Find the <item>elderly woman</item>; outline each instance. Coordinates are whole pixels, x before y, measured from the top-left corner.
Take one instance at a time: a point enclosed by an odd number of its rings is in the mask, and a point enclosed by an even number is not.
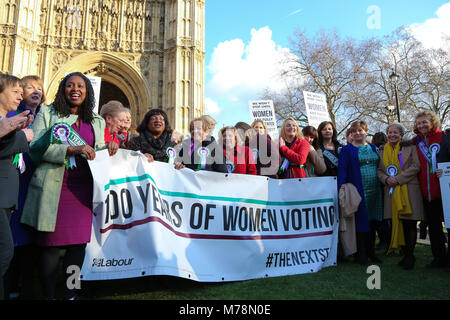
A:
[[[436,163],[444,133],[440,129],[440,124],[436,115],[432,112],[427,110],[417,114],[415,120],[415,127],[414,131],[417,136],[412,139],[416,145],[421,167],[419,174],[419,178],[422,194],[425,216],[428,223],[430,242],[433,259],[427,266],[431,268],[438,267],[445,267],[446,263],[445,238],[442,227],[443,217],[443,208],[441,198],[440,184],[436,173],[437,169]]]
[[[19,180],[19,173],[13,160],[18,153],[24,152],[28,152],[28,143],[33,137],[33,132],[29,129],[23,129],[25,130],[13,131],[0,138],[0,231],[0,300],[3,300],[4,293],[3,278],[13,257],[14,247],[9,221],[12,211],[18,204]],[[8,113],[17,109],[22,99],[22,88],[20,79],[11,75],[0,74],[0,117],[1,121],[6,121],[6,117]],[[22,123],[24,127],[28,126],[31,119],[30,117],[30,121]]]
[[[296,178],[303,178],[307,177],[305,169],[305,163],[306,163],[310,148],[308,141],[304,139],[302,133],[299,128],[298,125],[294,119],[286,119],[283,123],[280,131],[279,143],[280,153],[282,157],[280,169],[278,175],[279,179]]]
[[[104,118],[106,123],[105,132],[105,142],[109,151],[109,155],[114,155],[117,151],[120,145],[120,141],[118,135],[123,129],[123,127],[126,121],[127,113],[125,108],[120,101],[112,100],[102,106],[100,110],[100,115]]]
[[[169,148],[173,147],[174,143],[172,140],[172,130],[169,123],[167,114],[161,109],[153,109],[147,112],[143,120],[137,129],[139,136],[134,137],[126,144],[127,148],[131,150],[140,151],[148,156],[148,157],[157,161],[165,162],[169,162],[170,154],[168,151]]]
[[[254,161],[253,155],[249,147],[239,144],[238,138],[238,134],[235,127],[223,127],[219,132],[219,145],[223,146],[223,152],[225,156],[228,170],[228,173],[248,174],[253,175],[257,174],[256,167]]]
[[[392,219],[392,231],[391,240],[388,253],[404,245],[404,258],[398,263],[406,270],[412,269],[415,263],[414,250],[417,238],[417,222],[423,219],[424,215],[419,182],[417,174],[420,172],[420,164],[416,148],[412,141],[402,141],[405,131],[404,127],[399,124],[392,124],[386,129],[387,141],[380,155],[378,174],[379,180],[384,184],[384,219]]]
[[[192,120],[189,126],[190,130],[191,138],[184,140],[181,144],[180,149],[175,160],[175,168],[178,169],[188,168],[197,171],[202,170],[228,173],[225,157],[222,152],[216,155],[216,152],[220,150],[219,146],[215,140],[208,139],[208,124],[203,118],[197,118]]]
[[[375,145],[368,143],[366,139],[367,138],[368,126],[364,121],[357,121],[351,124],[350,130],[352,138],[352,142],[343,147],[339,155],[338,178],[338,191],[345,183],[350,183],[354,185],[362,199],[355,216],[357,255],[358,262],[363,265],[367,265],[369,259],[376,263],[381,261],[375,256],[375,243],[376,237],[374,224],[382,219],[382,196],[380,184],[377,174],[377,170],[379,162],[378,150]]]
[[[52,143],[45,148],[30,183],[21,222],[30,225],[38,231],[37,242],[42,248],[41,261],[42,278],[44,283],[44,294],[47,299],[54,299],[61,249],[66,250],[63,259],[64,274],[63,299],[69,299],[74,298],[76,291],[65,286],[68,276],[67,267],[74,265],[81,269],[84,260],[86,244],[90,242],[92,227],[92,212],[93,180],[87,160],[94,160],[97,151],[105,147],[105,120],[94,112],[95,100],[93,88],[88,78],[81,73],[76,72],[67,75],[60,83],[52,105],[42,107],[33,125],[33,129],[35,136],[30,146],[31,149],[36,145],[49,134],[60,136],[66,131],[68,139],[76,134],[83,140],[83,145],[75,145],[69,143]],[[58,123],[59,129],[56,135],[54,125]]]
[[[266,124],[261,120],[256,120],[250,125],[253,131],[249,138],[249,146],[253,154],[257,171],[257,175],[261,175],[266,176],[272,178],[277,178],[277,172],[280,165],[280,157],[278,148],[272,140],[268,132]]]
[[[137,135],[132,133],[132,118],[130,110],[128,108],[124,108],[126,116],[125,115],[125,120],[122,126],[122,130],[118,133],[118,139],[120,143],[120,148],[126,148],[126,146],[128,142],[132,137]]]

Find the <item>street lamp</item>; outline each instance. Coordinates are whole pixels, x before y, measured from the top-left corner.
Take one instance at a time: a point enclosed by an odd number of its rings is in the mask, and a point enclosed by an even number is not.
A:
[[[388,124],[390,124],[391,123],[392,115],[395,109],[395,106],[391,105],[389,105],[385,108],[387,109],[389,113],[388,118]]]
[[[400,114],[399,110],[398,91],[397,84],[399,77],[399,75],[394,72],[394,69],[392,69],[392,72],[389,77],[392,83],[394,84],[395,98],[396,107],[397,117],[398,122],[400,123]]]

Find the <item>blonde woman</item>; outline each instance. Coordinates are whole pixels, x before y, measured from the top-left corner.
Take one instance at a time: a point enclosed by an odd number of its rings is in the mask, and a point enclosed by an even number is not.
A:
[[[290,118],[283,122],[280,132],[279,145],[282,158],[281,166],[279,172],[279,178],[283,179],[292,178],[303,178],[307,177],[305,169],[305,165],[309,153],[310,147],[309,143],[303,137],[302,133],[294,119]]]

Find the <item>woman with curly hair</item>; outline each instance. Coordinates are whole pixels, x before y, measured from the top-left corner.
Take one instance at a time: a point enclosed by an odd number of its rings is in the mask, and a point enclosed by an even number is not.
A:
[[[105,120],[94,112],[94,93],[90,81],[82,73],[76,72],[68,75],[61,81],[56,96],[52,105],[42,107],[34,123],[33,128],[35,137],[31,143],[30,148],[36,147],[43,141],[49,141],[50,136],[59,137],[62,143],[53,143],[43,147],[42,153],[35,172],[31,180],[21,222],[34,227],[37,231],[37,244],[42,247],[41,266],[45,298],[54,299],[60,252],[61,248],[66,251],[63,259],[64,275],[68,276],[66,272],[68,266],[75,265],[81,269],[84,259],[86,243],[90,242],[92,222],[92,212],[93,180],[87,160],[93,160],[96,155],[96,151],[105,148]],[[62,299],[73,299],[76,291],[64,285]],[[76,145],[69,140],[73,136],[77,136],[82,140],[83,145]]]
[[[172,133],[173,131],[170,126],[167,114],[161,109],[153,109],[148,111],[137,129],[139,136],[135,136],[127,143],[126,147],[131,150],[140,151],[150,159],[163,162],[169,162],[169,154],[168,149],[174,146],[175,143],[172,140]]]

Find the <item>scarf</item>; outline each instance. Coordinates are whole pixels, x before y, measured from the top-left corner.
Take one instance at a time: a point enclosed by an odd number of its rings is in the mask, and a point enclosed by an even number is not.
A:
[[[388,250],[388,254],[406,244],[405,242],[402,223],[400,222],[399,215],[408,215],[412,214],[412,210],[410,204],[407,185],[405,184],[395,186],[390,196],[392,203],[392,233],[390,246]],[[386,171],[389,176],[396,176],[402,172],[402,167],[399,159],[400,147],[400,143],[399,141],[393,149],[390,143],[385,144],[383,152],[383,161]]]
[[[169,159],[167,155],[167,149],[173,145],[171,139],[171,135],[166,131],[163,132],[159,138],[155,138],[151,132],[147,130],[143,130],[140,134],[139,138],[140,142],[141,152],[151,154],[156,161],[168,162]]]

